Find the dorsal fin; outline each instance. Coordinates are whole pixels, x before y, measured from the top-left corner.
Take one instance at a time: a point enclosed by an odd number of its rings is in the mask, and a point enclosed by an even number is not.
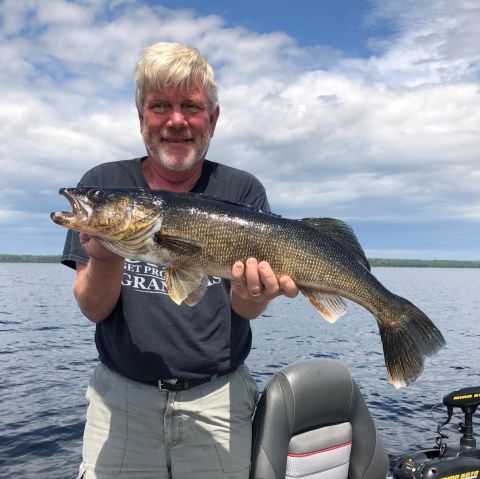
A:
[[[365,253],[356,236],[351,226],[340,220],[332,218],[324,218],[311,217],[307,218],[302,218],[300,221],[304,222],[328,235],[347,249],[357,256],[358,261],[369,271],[371,269]]]

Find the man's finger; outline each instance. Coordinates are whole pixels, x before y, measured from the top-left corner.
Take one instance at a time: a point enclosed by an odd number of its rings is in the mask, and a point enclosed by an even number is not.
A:
[[[239,261],[238,261],[233,265],[232,270],[232,276],[231,283],[237,286],[244,286],[245,284],[245,279],[244,274],[245,268],[243,262]]]
[[[258,269],[258,261],[254,258],[249,258],[246,263],[245,268],[245,275],[246,283],[249,294],[253,297],[258,297],[262,292],[262,285],[259,274]]]
[[[80,232],[79,238],[80,244],[84,244],[88,242],[91,238],[88,234]]]
[[[268,262],[264,261],[259,263],[258,269],[261,281],[264,287],[264,296],[268,299],[272,299],[279,295],[280,289],[278,281],[276,276]]]
[[[279,281],[280,287],[284,295],[290,298],[295,298],[298,294],[299,290],[294,281],[288,276],[282,276]]]

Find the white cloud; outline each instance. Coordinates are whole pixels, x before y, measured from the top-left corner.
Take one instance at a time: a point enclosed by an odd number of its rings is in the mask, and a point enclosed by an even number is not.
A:
[[[391,37],[371,44],[379,46],[379,55],[373,57],[367,62],[355,61],[346,63],[379,77],[383,81],[394,85],[415,86],[426,83],[461,81],[466,78],[476,79],[480,70],[480,54],[475,39],[480,37],[480,4],[475,0],[460,0],[453,2],[446,0],[406,0],[401,2],[396,0],[374,0],[375,8],[370,16],[370,22],[374,24],[386,23],[392,27],[394,33]]]
[[[281,213],[302,216],[321,214],[361,220],[390,218],[415,220],[453,218],[479,219],[480,92],[478,84],[480,57],[474,38],[480,38],[480,8],[477,1],[377,1],[368,21],[387,23],[393,34],[370,42],[376,53],[369,58],[345,58],[334,46],[320,45],[306,49],[285,33],[259,34],[240,27],[230,29],[219,16],[199,16],[188,10],[173,10],[136,0],[115,2],[6,0],[0,6],[0,53],[5,60],[0,75],[0,162],[1,166],[0,191],[10,188],[25,195],[23,203],[17,194],[2,195],[12,210],[28,212],[52,209],[58,187],[76,183],[82,173],[96,163],[144,155],[133,98],[133,70],[142,48],[158,40],[186,42],[199,48],[215,67],[220,88],[221,117],[208,157],[254,172],[266,184],[272,206]],[[35,202],[39,190],[48,192]]]

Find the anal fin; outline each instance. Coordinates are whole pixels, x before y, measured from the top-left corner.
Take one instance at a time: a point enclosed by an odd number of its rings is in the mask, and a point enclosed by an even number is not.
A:
[[[194,290],[184,299],[184,303],[189,306],[193,306],[195,305],[201,300],[205,293],[207,289],[208,285],[208,277],[205,275],[202,279],[202,281],[200,285]]]
[[[347,309],[347,304],[343,298],[337,295],[322,292],[318,290],[309,288],[302,288],[301,291],[311,304],[326,321],[332,324],[336,322],[338,318],[345,314]]]

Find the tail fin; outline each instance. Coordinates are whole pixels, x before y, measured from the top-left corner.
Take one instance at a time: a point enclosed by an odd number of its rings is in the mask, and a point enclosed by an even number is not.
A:
[[[393,322],[387,319],[377,318],[379,324],[384,353],[385,362],[390,379],[396,388],[406,386],[416,380],[423,370],[424,358],[433,354],[446,344],[441,333],[429,318],[419,309],[407,300],[398,296],[401,321],[397,318]],[[397,313],[399,309],[395,308]]]

